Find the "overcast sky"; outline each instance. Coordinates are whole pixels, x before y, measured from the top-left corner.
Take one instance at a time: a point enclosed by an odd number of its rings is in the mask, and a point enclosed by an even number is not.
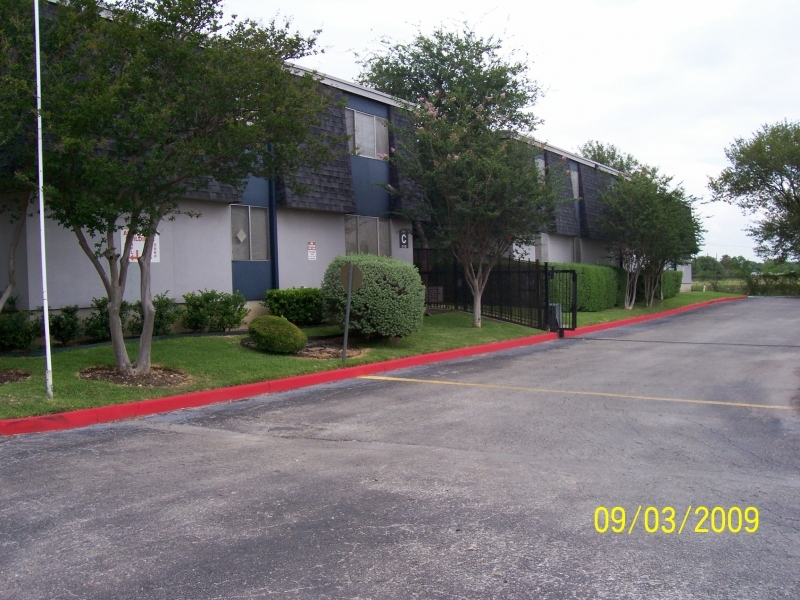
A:
[[[575,0],[569,3],[407,0],[391,2],[296,0],[292,2],[272,2],[268,0],[227,0],[227,12],[266,21],[275,16],[292,17],[295,28],[304,33],[322,29],[319,41],[326,53],[301,61],[305,66],[352,81],[360,70],[355,57],[379,49],[378,39],[387,36],[398,41],[409,41],[418,28],[427,33],[440,24],[456,29],[466,20],[483,36],[496,35],[504,40],[504,48],[529,62],[531,74],[546,92],[533,111],[545,121],[533,135],[540,139],[572,152],[581,144],[591,139],[612,143],[646,163],[657,166],[683,184],[689,193],[708,200],[707,177],[717,175],[727,164],[723,150],[737,137],[748,137],[763,124],[800,119],[800,39],[797,28],[800,21],[800,2],[776,0],[747,1],[731,0],[607,0],[603,1]],[[737,208],[717,203],[700,207],[707,231],[703,253],[741,255],[754,259],[752,240],[743,232],[749,221]]]

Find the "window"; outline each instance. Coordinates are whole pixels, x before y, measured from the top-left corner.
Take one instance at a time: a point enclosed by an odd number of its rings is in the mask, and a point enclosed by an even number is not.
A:
[[[390,220],[381,218],[345,215],[345,232],[346,254],[363,253],[385,256],[391,256]]]
[[[268,209],[260,207],[251,206],[231,205],[231,227],[232,261],[264,261],[269,260],[269,228]]]
[[[346,125],[350,153],[357,155],[372,158],[381,159],[389,154],[388,125],[385,119],[350,109],[345,109]]]

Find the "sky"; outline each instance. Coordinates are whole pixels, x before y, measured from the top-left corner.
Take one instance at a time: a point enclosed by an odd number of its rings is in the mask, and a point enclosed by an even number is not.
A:
[[[754,260],[753,242],[744,231],[754,217],[743,215],[738,207],[709,202],[708,177],[715,176],[728,165],[724,150],[737,138],[748,138],[764,124],[800,120],[800,45],[796,28],[800,20],[800,1],[674,0],[574,0],[570,3],[451,0],[386,2],[298,0],[289,3],[264,0],[227,0],[226,13],[264,21],[291,18],[294,28],[307,35],[321,28],[318,43],[325,53],[300,60],[300,64],[351,81],[360,73],[358,58],[379,50],[382,37],[398,42],[409,41],[418,30],[428,34],[438,25],[459,30],[466,21],[482,36],[499,36],[508,55],[527,62],[532,76],[546,92],[532,111],[544,121],[533,136],[571,152],[590,139],[610,143],[647,164],[657,166],[703,203],[698,207],[707,231],[701,254],[743,256]]]

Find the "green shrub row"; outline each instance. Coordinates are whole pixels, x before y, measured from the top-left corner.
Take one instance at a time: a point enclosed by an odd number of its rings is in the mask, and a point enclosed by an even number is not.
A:
[[[210,290],[205,290],[201,292],[192,292],[184,295],[185,311],[182,322],[184,327],[194,332],[214,331],[229,331],[240,326],[250,311],[245,307],[246,301],[244,296],[237,291],[232,294]]]
[[[175,323],[181,321],[184,327],[195,332],[210,331],[228,331],[240,326],[249,312],[243,295],[204,290],[205,291],[183,295],[187,306],[181,307],[164,293],[154,296],[152,300],[155,310],[153,335],[160,336],[171,334]],[[92,298],[90,314],[84,319],[79,318],[77,305],[66,306],[50,315],[50,331],[52,339],[64,346],[85,335],[93,342],[102,342],[110,340],[110,321],[108,309],[108,298]],[[32,312],[16,310],[13,297],[0,315],[0,351],[25,351],[33,349],[36,340],[43,336],[42,319]],[[143,315],[140,300],[133,304],[123,301],[119,311],[124,328],[136,337],[141,335],[143,324]]]
[[[322,323],[325,317],[325,310],[321,297],[320,288],[291,288],[279,290],[269,290],[265,293],[265,297],[261,304],[270,310],[270,314],[285,318],[296,325],[303,326],[317,325]]]
[[[748,295],[763,295],[768,296],[772,295],[791,296],[800,296],[800,276],[795,271],[781,274],[767,274],[749,275],[745,276],[747,291]]]
[[[363,285],[351,295],[350,328],[363,337],[405,337],[422,327],[425,309],[425,290],[416,267],[401,260],[365,254],[337,256],[325,272],[321,293],[322,301],[334,322],[344,324],[346,299],[346,290],[340,282],[341,266],[351,262],[358,266],[363,275]]]
[[[43,335],[43,323],[41,318],[31,317],[31,312],[18,310],[15,305],[16,297],[11,297],[7,301],[3,311],[0,315],[0,351],[29,350],[33,348],[36,340]]]
[[[550,266],[560,269],[576,270],[577,274],[578,288],[577,294],[578,304],[578,310],[584,312],[597,312],[611,308],[618,304],[619,297],[620,283],[618,275],[614,268],[609,266],[580,263],[550,263]],[[623,295],[624,293],[624,278],[623,280]]]

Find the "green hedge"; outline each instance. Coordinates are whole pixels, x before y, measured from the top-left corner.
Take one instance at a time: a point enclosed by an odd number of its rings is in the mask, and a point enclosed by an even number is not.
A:
[[[663,284],[663,295],[664,299],[671,298],[679,294],[682,283],[683,274],[681,271],[665,270],[663,273],[662,286]],[[640,275],[637,286],[637,302],[643,301],[645,296],[644,291],[644,276]],[[655,297],[656,301],[661,298],[661,289],[656,286]]]
[[[173,333],[173,325],[180,320],[181,320],[184,314],[184,309],[178,306],[174,299],[167,297],[167,292],[152,297],[152,302],[155,312],[154,317],[153,336],[164,336]],[[143,329],[143,322],[144,318],[141,301],[137,301],[131,306],[132,314],[127,326],[130,333],[136,336],[141,336]]]
[[[325,310],[321,298],[320,288],[292,288],[280,290],[270,290],[266,291],[264,299],[261,304],[269,309],[272,315],[284,317],[292,323],[302,326],[318,325],[324,320]]]
[[[768,274],[748,275],[744,277],[747,284],[747,291],[749,295],[761,295],[768,296],[772,295],[795,296],[800,296],[800,276],[795,271],[782,274]]]
[[[329,266],[324,276],[321,292],[322,301],[334,322],[343,324],[346,300],[346,290],[340,283],[341,266],[351,262],[358,266],[363,274],[363,286],[354,293],[351,301],[350,326],[353,331],[365,337],[402,337],[407,336],[422,327],[425,308],[425,289],[415,266],[400,260],[365,254],[337,256]]]
[[[680,292],[683,278],[683,271],[666,270],[663,274],[662,282],[664,299],[675,297]]]
[[[91,304],[92,310],[88,317],[84,320],[83,325],[84,333],[94,342],[103,342],[111,339],[110,328],[110,317],[108,309],[109,300],[106,296],[99,298],[93,298]],[[131,308],[131,304],[123,300],[121,303],[119,314],[124,330]]]
[[[232,294],[213,290],[204,290],[199,292],[191,292],[184,295],[185,307],[182,323],[184,327],[194,332],[215,331],[227,331],[240,327],[249,312],[245,305],[246,301],[245,297],[237,291]]]
[[[253,319],[248,327],[248,333],[256,347],[260,350],[273,353],[284,354],[294,354],[304,349],[307,344],[307,337],[304,332],[285,318],[271,315],[266,315]]]
[[[15,304],[16,297],[12,297],[7,302],[2,313],[0,313],[0,352],[11,351],[23,351],[32,350],[37,339],[43,335],[43,322],[36,312],[23,311],[16,309]]]
[[[568,269],[577,271],[578,287],[578,310],[584,312],[597,312],[611,308],[620,302],[620,284],[618,275],[614,267],[581,263],[550,263],[550,266],[560,269]],[[621,285],[624,296],[624,278]]]

